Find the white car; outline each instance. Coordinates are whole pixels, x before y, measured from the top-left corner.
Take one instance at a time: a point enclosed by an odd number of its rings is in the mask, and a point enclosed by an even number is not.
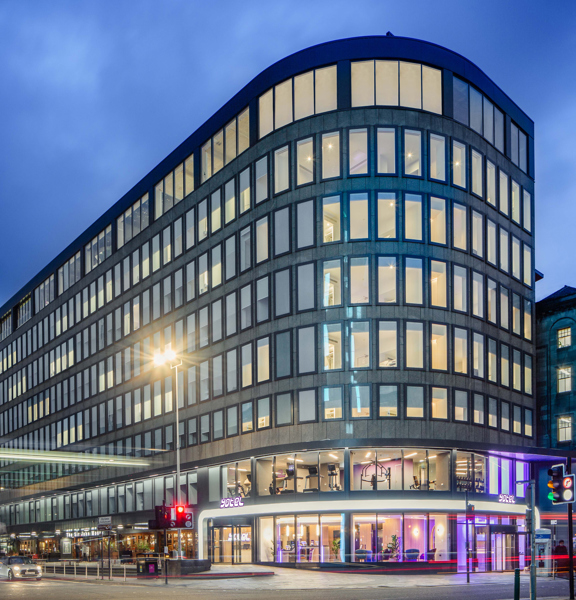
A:
[[[32,561],[29,557],[15,556],[5,557],[0,559],[0,577],[4,577],[11,581],[17,579],[32,579],[41,580],[42,576],[42,572],[41,567]]]

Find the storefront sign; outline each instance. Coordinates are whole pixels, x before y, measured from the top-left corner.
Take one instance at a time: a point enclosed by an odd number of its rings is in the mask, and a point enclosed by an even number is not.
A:
[[[515,504],[515,497],[514,495],[504,494],[500,494],[499,497],[499,502],[502,503],[511,504]]]
[[[220,508],[226,508],[243,507],[244,505],[242,497],[238,496],[239,497],[229,498],[223,498],[221,499]]]
[[[112,528],[112,520],[111,516],[102,516],[104,517],[99,517],[98,524],[98,530],[111,530]]]
[[[241,534],[236,533],[232,534],[233,533],[229,533],[227,542],[228,540],[229,542],[234,541],[249,542],[251,541],[250,537],[250,533],[239,533]]]

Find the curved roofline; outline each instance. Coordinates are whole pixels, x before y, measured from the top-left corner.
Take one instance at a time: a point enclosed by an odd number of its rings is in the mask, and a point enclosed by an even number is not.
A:
[[[186,158],[246,107],[256,102],[259,96],[273,86],[288,78],[309,70],[345,61],[386,58],[419,62],[447,70],[466,80],[479,89],[504,111],[533,139],[534,133],[534,123],[502,89],[498,86],[478,67],[460,54],[434,43],[412,38],[384,35],[346,38],[321,43],[296,52],[276,62],[257,75],[199,127],[82,233],[0,307],[0,317],[13,308],[28,294],[62,265],[105,227],[110,224],[114,225],[115,219],[134,202],[148,191],[172,169]]]

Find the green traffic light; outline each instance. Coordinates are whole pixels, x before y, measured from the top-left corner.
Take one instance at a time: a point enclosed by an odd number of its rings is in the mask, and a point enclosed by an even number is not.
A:
[[[550,492],[548,495],[548,499],[552,501],[554,499],[554,495],[553,492]]]

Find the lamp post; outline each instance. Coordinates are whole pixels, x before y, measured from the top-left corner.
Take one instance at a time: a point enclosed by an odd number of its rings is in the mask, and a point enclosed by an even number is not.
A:
[[[177,505],[181,505],[180,464],[180,448],[179,425],[179,391],[178,368],[182,366],[182,360],[178,359],[176,353],[172,350],[167,350],[162,354],[156,354],[154,357],[154,362],[157,366],[161,366],[165,364],[169,364],[170,368],[175,370],[176,377],[175,390],[175,428],[176,450],[176,487],[177,485],[176,497]],[[182,559],[181,529],[177,528],[178,542],[178,559]]]

